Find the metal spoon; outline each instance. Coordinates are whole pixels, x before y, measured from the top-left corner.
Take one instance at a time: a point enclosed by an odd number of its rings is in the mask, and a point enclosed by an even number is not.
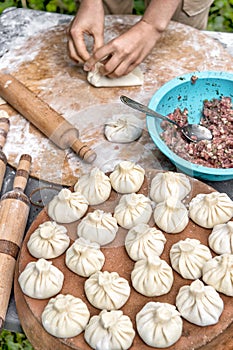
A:
[[[180,129],[183,134],[188,140],[193,142],[197,142],[201,140],[211,140],[212,138],[212,133],[206,127],[196,124],[188,124],[182,127],[180,126],[174,121],[165,116],[162,115],[156,112],[144,105],[129,98],[129,97],[123,95],[121,96],[120,97],[121,101],[127,105],[128,106],[136,110],[138,110],[150,116],[164,120],[173,124],[179,129]]]

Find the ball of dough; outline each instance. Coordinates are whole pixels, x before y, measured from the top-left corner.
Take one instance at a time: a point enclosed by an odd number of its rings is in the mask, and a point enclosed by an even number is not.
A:
[[[145,171],[141,166],[129,161],[124,161],[116,165],[113,172],[110,174],[110,178],[111,184],[114,190],[117,192],[124,194],[136,192],[140,189],[143,183],[144,179]]]
[[[67,233],[67,229],[62,225],[58,225],[56,222],[46,221],[38,226],[38,227],[31,235],[27,243],[28,251],[29,249],[30,254],[36,258],[40,258],[49,259],[55,258],[63,254],[68,247],[70,243],[70,239]]]
[[[50,299],[48,303],[43,310],[41,318],[43,326],[47,332],[56,337],[63,338],[67,338],[74,337],[81,333],[85,328],[88,322],[90,317],[90,313],[85,303],[81,299],[68,294],[67,295],[59,294],[54,298]]]
[[[155,302],[149,302],[136,314],[136,322],[137,330],[140,336],[144,342],[148,345],[152,347],[165,348],[170,346],[177,342],[181,335],[182,334],[183,322],[178,311],[177,311],[175,306],[167,303]]]
[[[109,177],[102,171],[96,167],[95,167],[89,173],[82,176],[80,178],[76,183],[74,187],[74,190],[80,192],[87,200],[90,205],[96,205],[100,204],[104,202],[109,198],[111,191],[111,185]]]
[[[138,224],[129,230],[126,236],[125,241],[125,247],[127,252],[131,259],[136,261],[144,258],[148,258],[150,256],[156,256],[154,255],[160,256],[164,250],[164,246],[166,242],[166,238],[162,232],[154,227],[151,227],[147,224]]]
[[[168,233],[174,233],[172,234],[178,233],[184,230],[188,223],[189,222],[188,211],[185,206],[180,200],[173,197],[171,197],[166,200],[157,204],[154,210],[154,219],[155,223],[159,228]]]
[[[110,272],[106,271],[102,272],[98,271],[92,275],[85,281],[84,288],[87,298],[91,304],[95,307],[99,309],[114,310],[121,308],[125,304],[128,299],[130,295],[130,288],[129,284],[127,280],[119,276],[118,272]]]
[[[65,261],[66,265],[70,270],[79,275],[83,277],[88,277],[97,271],[101,270],[105,261],[104,255],[101,251],[98,243],[94,243],[84,239],[85,238],[80,238],[76,240],[66,252]]]
[[[172,246],[170,250],[170,256],[171,264],[174,270],[178,272],[183,278],[190,279],[199,279],[202,275],[202,270],[203,266],[206,262],[212,258],[210,250],[208,247],[200,243],[200,241],[195,239],[186,238],[185,240],[181,240],[174,244]]]
[[[212,286],[205,286],[203,282],[197,279],[189,285],[181,287],[177,295],[176,300],[176,306],[180,313],[182,317],[190,322],[199,326],[206,326],[216,324],[219,320],[219,318],[222,313],[224,306],[223,301],[219,295]]]
[[[208,194],[203,194],[201,193],[192,199],[189,205],[189,215],[192,220],[197,224],[202,227],[207,228],[212,228],[216,225],[225,223],[230,220],[233,216],[233,202],[226,193],[213,192]]]
[[[134,141],[138,139],[142,134],[143,129],[144,125],[142,120],[131,114],[124,114],[122,115],[114,115],[111,120],[108,121],[105,125],[104,133],[108,141],[112,142],[121,143],[129,143]]]
[[[181,173],[177,173],[169,171],[165,172],[160,172],[155,175],[151,182],[150,195],[151,199],[157,203],[162,202],[166,200],[171,197],[176,198],[181,200],[185,198],[189,194],[191,190],[191,186],[189,178],[185,175]]]
[[[111,242],[115,239],[116,234],[118,230],[117,220],[113,217],[111,213],[108,213],[98,209],[93,212],[87,214],[81,221],[77,228],[77,235],[86,239],[92,242],[96,242],[101,245],[105,245]]]
[[[211,259],[204,264],[203,269],[203,274],[202,278],[205,283],[209,285],[214,287],[217,291],[224,294],[228,296],[233,296],[233,254],[222,254],[224,255],[217,256]]]
[[[152,208],[150,199],[142,194],[137,194],[134,193],[130,194],[126,194],[122,196],[118,204],[115,208],[114,212],[114,216],[120,226],[126,229],[130,229],[140,223],[148,223],[151,217],[152,213]]]
[[[51,264],[53,263],[42,258],[34,262],[34,261],[27,264],[25,268],[19,276],[18,281],[23,293],[32,298],[39,299],[44,299],[49,298],[55,295],[61,291],[63,285],[64,277],[63,273],[56,267]]]
[[[131,278],[133,287],[141,294],[149,297],[162,295],[167,294],[170,290],[172,286],[174,278],[173,275],[172,268],[168,265],[166,261],[161,259],[157,256],[150,255],[149,258],[145,259],[138,260],[135,264],[133,269],[131,273]]]
[[[72,192],[68,189],[64,188],[48,203],[48,215],[55,221],[59,223],[70,223],[80,219],[86,212],[88,208],[88,202],[84,196],[80,193],[76,191],[77,192]]]
[[[223,254],[227,253],[229,254],[233,254],[233,221],[229,221],[228,223],[221,224],[214,226],[212,231],[208,238],[208,242],[211,249],[217,254]]]
[[[126,350],[130,348],[132,344],[135,334],[132,323],[129,317],[123,314],[122,310],[111,310],[113,311],[102,310],[98,315],[92,316],[88,324],[85,329],[84,337],[86,341],[93,349],[100,350],[106,349],[111,350]]]

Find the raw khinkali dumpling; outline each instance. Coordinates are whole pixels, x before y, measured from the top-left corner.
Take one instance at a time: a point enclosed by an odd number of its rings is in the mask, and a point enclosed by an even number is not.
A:
[[[89,310],[86,305],[81,299],[68,294],[67,295],[59,294],[54,298],[50,299],[48,303],[45,307],[42,313],[42,324],[46,331],[52,335],[56,337],[63,338],[67,338],[74,337],[81,333],[85,328],[89,320],[90,316]]]
[[[64,275],[57,267],[53,266],[51,261],[48,261],[42,258],[34,262],[29,262],[25,268],[19,276],[18,281],[23,293],[32,298],[40,299],[44,299],[49,298],[59,293],[62,288],[64,279]]]
[[[174,244],[172,246],[170,250],[170,256],[171,264],[174,270],[178,272],[183,278],[190,279],[196,279],[201,278],[203,265],[212,258],[210,250],[208,247],[200,243],[200,241],[195,239],[186,238],[185,240],[181,240]]]
[[[104,133],[109,142],[124,143],[128,143],[137,140],[142,134],[143,129],[144,125],[142,120],[131,114],[124,114],[122,115],[114,115],[111,120],[108,121],[105,125]]]
[[[118,272],[110,272],[106,271],[102,272],[98,271],[93,274],[85,281],[84,288],[87,298],[91,304],[95,307],[99,309],[114,310],[121,308],[125,304],[128,299],[130,295],[130,288],[129,284],[127,280],[119,276]]]
[[[157,204],[154,210],[154,219],[155,223],[159,228],[168,233],[178,233],[182,231],[187,225],[189,221],[188,212],[185,206],[181,201],[176,198],[172,197],[171,197],[166,200]]]
[[[48,215],[55,221],[61,223],[70,223],[80,219],[86,212],[88,208],[88,202],[84,196],[80,193],[76,191],[77,192],[72,192],[68,189],[64,188],[48,203]]]
[[[67,229],[63,226],[51,221],[46,221],[38,226],[38,227],[31,235],[27,243],[28,249],[31,255],[37,258],[51,259],[59,256],[64,253],[64,252],[68,247],[70,243],[70,239],[67,233]]]
[[[123,314],[122,310],[111,310],[113,311],[102,310],[99,315],[92,316],[88,324],[85,329],[84,337],[86,341],[93,349],[100,350],[126,350],[130,348],[132,344],[135,334],[131,320],[128,316]]]
[[[221,255],[226,253],[233,254],[233,221],[229,221],[228,223],[221,224],[214,226],[212,231],[208,238],[209,245],[212,250],[216,253]]]
[[[222,313],[224,306],[223,300],[221,299],[219,295],[212,286],[205,286],[204,283],[197,279],[189,285],[181,287],[177,295],[176,300],[176,306],[180,313],[182,317],[190,322],[199,326],[206,326],[215,324],[218,322],[219,318]]]
[[[152,347],[164,348],[173,345],[181,337],[183,325],[183,322],[178,311],[177,311],[175,306],[167,303],[155,302],[149,302],[136,314],[136,322],[137,330],[140,336],[144,342],[148,345]]]
[[[134,226],[140,223],[148,223],[151,217],[152,213],[152,208],[150,199],[142,194],[131,193],[133,194],[126,194],[122,196],[117,206],[115,207],[114,216],[120,226],[126,229],[130,229]]]
[[[203,194],[201,193],[192,199],[189,205],[189,215],[192,220],[197,224],[205,228],[212,228],[216,225],[225,223],[230,220],[233,216],[233,202],[226,193],[213,192],[208,194]]]
[[[108,199],[110,195],[111,191],[111,185],[109,177],[102,171],[96,167],[95,167],[89,173],[82,176],[79,179],[76,183],[74,187],[74,190],[80,192],[87,200],[90,205],[97,205],[102,203]]]
[[[170,290],[172,286],[174,280],[173,275],[172,268],[168,265],[166,261],[161,259],[157,256],[149,256],[148,258],[139,260],[135,263],[134,267],[131,273],[131,278],[133,287],[141,294],[149,297],[162,295],[167,294]]]
[[[157,202],[162,202],[171,197],[176,198],[182,200],[188,195],[191,190],[191,186],[190,181],[187,176],[181,173],[177,173],[169,171],[167,172],[160,172],[154,176],[151,182],[150,196],[153,201]]]
[[[98,243],[88,241],[83,238],[78,238],[71,246],[66,252],[65,262],[68,268],[75,273],[81,276],[85,277],[89,277],[89,276],[102,268],[105,260],[104,254],[101,252],[100,247]]]
[[[129,161],[124,161],[120,163],[114,168],[114,170],[110,175],[110,179],[113,189],[117,192],[125,194],[139,191],[143,183],[144,179],[145,171],[141,166]]]
[[[125,241],[125,247],[127,252],[131,259],[136,261],[151,256],[156,256],[154,255],[160,256],[163,252],[166,239],[163,233],[159,230],[154,227],[151,227],[147,224],[138,224],[129,230],[126,236]]]
[[[96,242],[101,245],[105,245],[113,241],[115,237],[118,230],[117,220],[113,217],[111,213],[108,213],[98,209],[93,212],[89,213],[84,217],[80,223],[77,228],[77,233],[79,237],[82,237],[92,242]]]
[[[202,278],[205,283],[212,286],[219,292],[229,296],[233,296],[233,254],[222,254],[224,255],[217,256],[206,262],[203,267],[203,276]]]

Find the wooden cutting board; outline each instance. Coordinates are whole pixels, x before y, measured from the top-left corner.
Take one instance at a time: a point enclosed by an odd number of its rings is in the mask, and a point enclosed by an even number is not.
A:
[[[209,70],[232,71],[233,59],[218,42],[193,28],[172,21],[152,52],[141,65],[144,76],[144,85],[139,87],[115,88],[97,88],[90,86],[86,79],[86,75],[81,66],[78,66],[69,59],[67,52],[67,41],[66,32],[68,23],[58,25],[46,30],[42,27],[40,32],[17,45],[4,57],[0,66],[1,70],[10,72],[79,129],[81,141],[88,141],[97,154],[97,159],[91,166],[80,161],[73,151],[69,150],[64,151],[60,150],[22,117],[6,106],[0,107],[8,110],[11,116],[11,127],[4,150],[7,155],[9,164],[15,167],[19,156],[22,152],[31,154],[33,161],[31,173],[36,178],[47,181],[68,186],[73,185],[79,175],[90,171],[90,167],[97,166],[106,171],[111,170],[116,163],[124,159],[130,159],[147,168],[166,168],[166,164],[171,164],[156,148],[149,136],[145,123],[142,137],[138,141],[128,144],[114,144],[107,141],[103,135],[104,123],[114,115],[132,113],[140,118],[145,119],[141,113],[130,110],[119,101],[119,96],[123,94],[147,104],[155,91],[166,82],[178,75],[198,70]],[[106,42],[126,30],[140,18],[138,16],[106,16]]]
[[[84,340],[83,333],[75,337],[67,339],[62,339],[56,338],[48,334],[41,325],[41,314],[49,299],[39,300],[33,299],[24,295],[21,290],[18,283],[18,277],[28,263],[37,260],[29,254],[26,244],[30,236],[39,225],[49,219],[45,208],[38,216],[33,223],[27,233],[21,249],[17,264],[15,278],[14,289],[17,311],[23,328],[27,336],[36,350],[90,350],[90,348]],[[165,295],[152,298],[146,297],[138,293],[132,288],[130,276],[134,263],[128,256],[124,247],[124,241],[127,230],[119,228],[115,240],[107,246],[101,248],[106,260],[103,269],[111,272],[116,271],[123,277],[127,279],[131,287],[131,294],[129,299],[122,308],[123,312],[131,318],[135,329],[135,316],[146,303],[150,301],[168,302],[174,305],[176,296],[180,287],[191,283],[193,281],[183,279],[179,274],[174,271],[174,282],[170,292]],[[228,297],[220,293],[220,295],[224,302],[224,310],[218,323],[212,326],[200,327],[183,320],[183,330],[181,338],[172,346],[168,349],[175,350],[195,350],[199,349],[208,350],[233,350],[233,339],[232,335],[233,327],[233,308],[232,297]],[[84,289],[84,283],[86,279],[75,274],[68,269],[65,265],[65,253],[59,257],[52,260],[53,264],[61,270],[64,274],[64,283],[61,293],[66,294],[68,293],[80,298],[85,302],[89,309],[92,317],[100,312],[89,303],[85,296]],[[165,234],[167,240],[164,251],[160,257],[166,260],[170,265],[169,254],[171,246],[175,243],[188,237],[198,239],[204,244],[208,246],[208,236],[211,230],[202,228],[195,224],[191,220],[185,230],[178,234]],[[185,201],[186,204],[195,196],[199,193],[209,193],[215,190],[213,188],[197,180],[190,178],[192,189]],[[121,196],[112,190],[109,200],[100,205],[90,207],[89,211],[96,209],[101,209],[112,213]],[[157,172],[157,170],[146,171],[146,178],[140,192],[148,196],[151,180]],[[130,350],[148,350],[152,348],[144,343],[137,334]],[[70,237],[73,242],[77,237],[76,232],[76,228],[80,221],[66,225]],[[150,226],[154,225],[153,217],[150,222]],[[216,255],[212,252],[212,256]]]

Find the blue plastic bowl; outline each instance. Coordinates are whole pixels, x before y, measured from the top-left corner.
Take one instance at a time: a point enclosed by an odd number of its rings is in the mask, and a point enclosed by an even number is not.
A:
[[[168,82],[155,92],[149,103],[149,107],[161,114],[166,115],[174,111],[174,109],[178,107],[182,110],[187,107],[190,116],[188,121],[191,123],[199,123],[204,100],[206,99],[210,100],[214,98],[219,98],[222,96],[229,96],[233,99],[233,74],[225,72],[203,71],[205,72],[194,72],[177,77]],[[183,159],[170,150],[161,138],[160,134],[162,131],[161,125],[161,120],[148,116],[146,118],[148,131],[153,141],[163,154],[167,156],[174,165],[181,171],[190,176],[211,181],[220,181],[233,179],[233,168],[227,169],[206,167],[192,163]],[[198,78],[193,84],[191,80],[192,76],[196,76]]]

